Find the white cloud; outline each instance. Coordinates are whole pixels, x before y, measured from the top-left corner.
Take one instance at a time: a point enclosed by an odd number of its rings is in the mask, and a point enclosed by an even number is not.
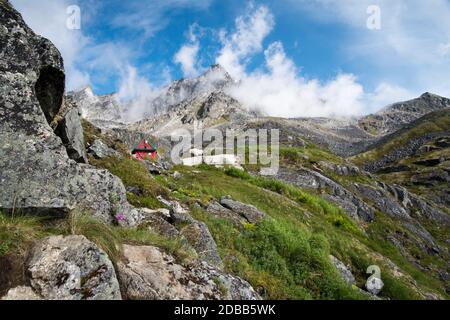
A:
[[[127,108],[123,114],[124,120],[132,122],[140,120],[143,114],[147,111],[146,108],[151,102],[159,94],[160,90],[152,85],[147,79],[139,75],[136,68],[132,66],[127,66],[122,72],[121,82],[117,96],[119,100],[127,106]]]
[[[262,43],[265,38],[272,30],[274,26],[274,17],[266,6],[262,6],[255,8],[251,5],[246,14],[237,18],[235,22],[236,26],[236,30],[233,34],[228,35],[222,30],[221,35],[223,46],[215,62],[220,64],[234,77],[239,79],[245,75],[245,66],[250,56],[263,50]]]
[[[402,86],[404,90],[409,91],[415,95],[428,91],[443,95],[450,95],[450,82],[447,77],[450,72],[449,54],[450,28],[450,2],[446,0],[434,0],[430,1],[414,0],[349,0],[345,1],[337,0],[288,0],[292,7],[307,11],[309,15],[316,18],[320,22],[326,24],[337,22],[350,27],[349,36],[341,41],[342,47],[348,56],[355,60],[364,61],[377,70],[377,76],[380,82],[396,83],[397,87]],[[366,28],[366,23],[368,16],[366,11],[368,6],[374,4],[379,5],[381,10],[381,31],[371,31]]]
[[[188,38],[188,42],[181,47],[179,51],[175,54],[174,58],[174,62],[181,65],[181,68],[185,77],[193,77],[198,75],[200,71],[201,67],[199,65],[198,57],[200,46],[196,30],[199,29],[198,25],[194,24],[189,27]]]
[[[174,58],[174,62],[180,64],[185,77],[192,77],[197,75],[198,73],[196,65],[197,63],[197,56],[200,48],[198,43],[189,44],[183,45],[180,49],[176,54]]]
[[[245,76],[238,85],[231,88],[229,93],[250,108],[260,110],[269,115],[283,117],[311,117],[334,116],[352,116],[361,113],[364,94],[362,86],[357,83],[355,76],[348,74],[341,74],[329,82],[321,83],[317,80],[307,81],[299,75],[297,69],[292,60],[287,57],[280,42],[274,42],[265,52],[265,61],[268,72],[257,71]]]
[[[327,81],[321,81],[317,79],[306,79],[300,75],[299,67],[286,54],[281,42],[272,43],[264,52],[265,58],[264,66],[250,73],[246,72],[246,65],[249,60],[262,49],[262,43],[271,30],[274,24],[272,15],[266,7],[254,8],[244,16],[236,19],[236,30],[233,34],[224,36],[223,46],[216,60],[239,76],[240,82],[236,85],[229,89],[229,93],[249,108],[260,110],[271,116],[290,117],[342,117],[355,116],[376,111],[385,106],[394,102],[410,99],[418,95],[418,92],[412,92],[398,85],[387,82],[381,82],[373,92],[368,91],[359,83],[357,78],[354,74],[340,73]],[[358,2],[352,4],[342,5],[340,1],[339,17],[346,18],[354,24],[362,23],[365,27],[366,15],[366,7]],[[322,5],[334,8],[335,0],[315,0]]]

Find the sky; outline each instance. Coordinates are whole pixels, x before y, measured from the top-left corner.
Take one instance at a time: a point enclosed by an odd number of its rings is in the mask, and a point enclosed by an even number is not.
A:
[[[194,77],[205,71],[209,65],[219,63],[240,83],[230,88],[228,93],[250,108],[259,109],[270,115],[287,117],[316,116],[353,116],[374,112],[391,103],[411,99],[427,91],[450,97],[450,0],[262,0],[258,1],[226,0],[104,0],[10,0],[35,32],[49,38],[61,52],[65,62],[67,90],[77,90],[89,85],[99,94],[117,92],[121,99],[146,101],[174,79]],[[79,7],[80,29],[76,24],[78,15],[73,5]]]

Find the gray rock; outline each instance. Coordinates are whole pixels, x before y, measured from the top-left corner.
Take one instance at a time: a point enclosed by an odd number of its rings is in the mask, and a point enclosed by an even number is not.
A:
[[[121,154],[115,150],[109,147],[104,143],[100,140],[96,139],[88,149],[88,153],[92,154],[95,158],[99,159],[103,159],[109,157],[121,157]]]
[[[171,219],[173,223],[194,223],[195,221],[190,214],[187,209],[183,208],[179,202],[175,201],[171,201],[167,200],[160,196],[156,197],[159,201],[170,209],[170,213]]]
[[[224,268],[223,267],[223,263],[220,257],[218,252],[216,243],[209,230],[207,226],[202,222],[195,221],[197,222],[192,223],[185,227],[181,230],[181,234],[186,238],[190,245],[194,248],[198,255],[200,259],[207,262],[211,265],[220,269]]]
[[[255,207],[251,205],[246,204],[232,200],[229,196],[221,197],[220,204],[226,208],[238,214],[244,218],[250,223],[256,224],[261,222],[266,216],[266,214]]]
[[[3,297],[0,300],[17,300],[21,301],[28,300],[42,300],[42,297],[41,297],[35,293],[31,287],[21,286],[9,290],[7,294]]]
[[[444,170],[436,169],[429,172],[419,173],[412,176],[411,178],[411,182],[416,185],[431,186],[438,185],[444,183],[450,184],[450,173]]]
[[[431,132],[418,137],[415,137],[409,140],[404,142],[401,146],[397,147],[385,154],[380,158],[373,162],[367,163],[363,167],[365,171],[367,171],[371,173],[383,171],[386,167],[390,167],[390,166],[419,152],[420,148],[432,139],[436,139],[442,137],[448,136],[450,133],[448,132]],[[372,147],[374,148],[390,141],[401,135],[404,132],[400,131],[393,134],[384,138],[378,142]],[[420,123],[414,123],[402,130],[405,132],[415,126],[420,125]],[[425,121],[425,118],[417,120],[420,121]]]
[[[71,105],[70,109],[67,112],[63,118],[59,123],[55,131],[57,135],[61,138],[66,148],[69,157],[77,162],[82,163],[88,163],[87,155],[84,144],[84,140],[83,129],[81,124],[79,111],[76,105],[70,103],[69,101],[64,102]]]
[[[287,168],[280,168],[276,178],[285,182],[301,188],[306,188],[318,190],[326,190],[327,198],[343,209],[347,214],[353,218],[357,218],[367,222],[372,222],[375,218],[374,210],[359,197],[349,190],[322,174],[313,170],[306,168],[291,169]]]
[[[319,166],[324,169],[332,171],[339,175],[344,176],[354,176],[359,175],[364,173],[356,166],[350,165],[340,165],[325,161],[321,161],[320,163],[319,161]]]
[[[196,251],[200,258],[219,268],[223,267],[222,261],[218,253],[216,244],[207,226],[202,222],[197,221],[192,217],[187,209],[183,208],[179,202],[166,200],[159,195],[158,200],[165,205],[170,208],[170,218],[166,221],[169,221],[173,224],[188,224],[181,230],[181,234]]]
[[[206,209],[207,212],[219,218],[222,218],[230,221],[234,226],[238,228],[242,228],[244,222],[248,221],[242,217],[242,216],[231,210],[221,205],[220,203],[214,201],[210,203],[209,203]]]
[[[400,204],[391,197],[388,192],[380,188],[373,187],[368,185],[356,184],[354,185],[360,193],[371,201],[373,201],[375,206],[381,211],[389,215],[394,218],[401,219],[409,219],[411,218],[407,210]]]
[[[30,253],[26,268],[30,283],[33,290],[46,299],[67,300],[114,300],[121,299],[121,294],[113,265],[105,253],[83,236],[53,236],[43,240],[33,247]]]
[[[170,216],[168,217],[161,210],[165,209],[156,210],[152,210],[143,208],[139,210],[141,211],[143,217],[140,223],[141,225],[146,224],[150,230],[154,231],[159,234],[163,235],[170,238],[175,238],[181,235],[179,232],[171,223],[167,222],[170,218]]]
[[[174,258],[164,253],[156,247],[146,246],[139,247],[124,245],[123,253],[126,261],[118,263],[118,273],[124,298],[136,300],[216,300],[227,299],[250,300],[256,300],[260,298],[247,282],[243,280],[225,273],[205,263],[195,263],[188,266],[184,266],[176,263]]]
[[[384,135],[395,132],[410,123],[433,111],[442,110],[450,107],[450,99],[444,98],[430,93],[426,93],[418,98],[411,100],[394,104],[389,106],[375,114],[364,117],[359,120],[360,127],[370,133],[375,133],[379,135]]]
[[[0,210],[9,211],[15,208],[29,214],[43,214],[47,216],[62,216],[75,209],[89,211],[106,222],[113,222],[113,213],[119,210],[127,217],[126,224],[133,224],[137,217],[137,211],[128,204],[124,186],[120,180],[104,170],[99,170],[87,165],[81,165],[70,159],[61,140],[53,131],[50,125],[60,111],[63,100],[65,77],[61,55],[51,42],[35,34],[25,23],[20,15],[8,2],[0,1],[0,8],[0,179],[1,188],[0,197]],[[115,203],[110,202],[113,195],[119,199]]]
[[[448,225],[450,224],[450,217],[445,213],[435,208],[430,204],[422,198],[410,192],[406,188],[396,185],[391,185],[384,183],[379,182],[378,186],[389,193],[389,194],[407,210],[410,216],[418,218],[424,218],[435,222],[442,223]]]
[[[165,169],[161,165],[157,163],[153,163],[148,161],[145,161],[143,162],[149,173],[153,175],[161,175],[164,170],[165,172]]]
[[[351,286],[356,284],[356,281],[354,276],[348,267],[334,256],[330,255],[330,259],[331,261],[335,266],[341,275],[343,280],[349,285]]]

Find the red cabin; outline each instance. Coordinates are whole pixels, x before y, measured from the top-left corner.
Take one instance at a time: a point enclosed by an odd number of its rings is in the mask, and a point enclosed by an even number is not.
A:
[[[144,139],[139,143],[138,147],[132,150],[132,154],[134,155],[136,159],[141,160],[152,159],[156,158],[157,154],[157,150],[155,146],[154,146],[146,140]]]

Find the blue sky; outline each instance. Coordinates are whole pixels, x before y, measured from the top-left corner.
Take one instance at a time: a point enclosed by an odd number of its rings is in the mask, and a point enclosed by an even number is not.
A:
[[[246,104],[259,107],[275,115],[294,116],[350,115],[370,112],[396,101],[412,98],[427,90],[450,97],[450,2],[446,0],[278,0],[245,1],[231,0],[130,0],[126,1],[64,0],[11,0],[34,30],[52,40],[62,53],[65,60],[68,89],[78,89],[90,83],[97,94],[118,92],[125,98],[155,94],[160,87],[175,79],[196,76],[211,64],[221,62],[234,77],[242,81],[242,87],[231,92]],[[81,8],[81,30],[66,29],[66,8],[74,3]],[[372,17],[367,11],[370,5],[376,5],[380,10],[380,30],[369,30],[367,20]],[[253,97],[247,93],[255,90]]]

